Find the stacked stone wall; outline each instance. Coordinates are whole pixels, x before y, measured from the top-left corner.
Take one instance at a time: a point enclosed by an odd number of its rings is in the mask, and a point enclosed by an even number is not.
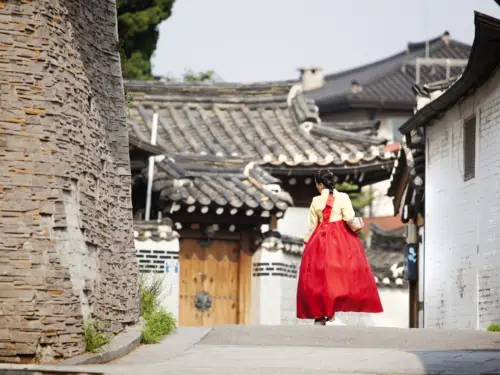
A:
[[[42,361],[73,356],[84,351],[83,329],[85,318],[92,317],[101,321],[106,331],[117,334],[127,325],[137,322],[140,314],[138,273],[133,242],[130,169],[124,99],[116,30],[116,5],[114,0],[0,0],[0,361],[16,362],[37,359]]]

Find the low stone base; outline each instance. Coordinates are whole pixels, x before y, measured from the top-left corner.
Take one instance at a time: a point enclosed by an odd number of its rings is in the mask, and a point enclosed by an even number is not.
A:
[[[57,363],[58,366],[70,366],[81,365],[100,364],[109,362],[126,355],[139,346],[141,342],[141,333],[145,322],[142,321],[138,324],[128,328],[123,332],[114,337],[108,344],[104,346],[96,353],[86,353]]]

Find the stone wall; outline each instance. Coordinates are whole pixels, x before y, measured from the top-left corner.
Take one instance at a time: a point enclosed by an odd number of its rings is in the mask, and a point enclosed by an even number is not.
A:
[[[426,157],[426,190],[424,271],[424,327],[485,329],[491,323],[500,323],[500,255],[498,241],[500,234],[500,155],[498,149],[500,138],[500,73],[497,72],[488,82],[475,93],[447,111],[446,115],[426,129],[427,144]],[[464,181],[464,143],[463,121],[476,114],[476,139],[475,178]]]
[[[42,361],[81,354],[84,350],[83,321],[91,315],[103,322],[106,330],[115,334],[139,319],[139,301],[138,272],[133,241],[130,191],[131,187],[123,89],[117,43],[115,0],[42,0],[30,1],[0,0],[0,337],[0,361],[28,361],[35,358]]]

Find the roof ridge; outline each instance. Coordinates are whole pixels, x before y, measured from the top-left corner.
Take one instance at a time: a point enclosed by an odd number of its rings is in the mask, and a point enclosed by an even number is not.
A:
[[[401,57],[405,55],[410,55],[417,54],[425,49],[425,45],[426,41],[419,42],[408,42],[406,50],[401,51],[383,58],[352,68],[334,73],[325,75],[325,80],[334,79],[342,76],[354,73],[369,68],[386,63],[391,60]],[[434,47],[442,42],[442,34],[441,36],[429,39],[429,48]],[[461,46],[470,47],[470,45],[466,43],[456,40],[452,39],[451,42],[461,45]]]
[[[204,89],[209,90],[229,88],[249,88],[272,87],[290,87],[298,81],[296,80],[276,81],[261,81],[245,83],[237,82],[217,82],[213,83],[193,82],[169,82],[158,80],[124,80],[124,87],[153,87],[169,89],[170,88],[196,88],[202,90]]]
[[[373,77],[361,85],[365,87],[387,77],[388,74],[393,74],[397,72],[401,69],[403,65],[416,59],[420,56],[417,55],[423,50],[419,49],[414,51],[407,56],[412,57],[403,61],[399,64],[391,69],[389,69],[385,72],[381,72],[377,75]],[[433,42],[435,44],[429,45],[429,54],[439,49],[444,42],[440,39]],[[460,42],[462,45],[470,47],[467,44]],[[450,43],[458,43],[453,41]],[[357,94],[352,94],[355,95]]]

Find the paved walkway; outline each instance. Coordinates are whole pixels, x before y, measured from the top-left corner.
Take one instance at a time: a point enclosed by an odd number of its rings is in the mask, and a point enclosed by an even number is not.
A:
[[[411,330],[381,328],[282,326],[223,326],[211,329],[203,328],[183,328],[158,345],[141,347],[126,357],[107,365],[133,372],[140,370],[135,366],[141,365],[140,371],[149,374],[302,374],[398,374],[465,374],[500,373],[500,334],[473,331]]]
[[[223,326],[212,328],[182,328],[158,345],[142,346],[125,357],[105,365],[79,367],[71,370],[119,375],[210,374],[216,375],[317,374],[500,374],[500,334],[474,331],[412,330],[381,328],[328,327],[308,326]]]

